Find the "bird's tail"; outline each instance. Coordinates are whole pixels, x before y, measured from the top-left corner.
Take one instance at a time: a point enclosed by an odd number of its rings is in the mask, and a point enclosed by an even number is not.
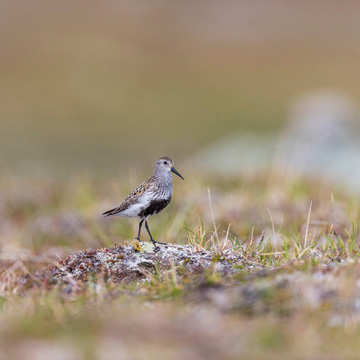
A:
[[[106,217],[117,214],[119,212],[119,208],[114,208],[112,209],[107,211],[102,214],[105,218]]]

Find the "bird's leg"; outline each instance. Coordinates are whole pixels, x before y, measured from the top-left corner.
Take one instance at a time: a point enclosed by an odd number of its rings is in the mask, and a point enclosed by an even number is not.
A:
[[[141,241],[140,238],[141,228],[144,221],[144,219],[142,219],[139,224],[138,236],[134,239],[138,239],[136,240]]]
[[[155,241],[152,236],[148,225],[147,220],[145,220],[145,226],[150,236],[150,239],[156,248],[156,244],[161,244],[166,245],[166,243]]]

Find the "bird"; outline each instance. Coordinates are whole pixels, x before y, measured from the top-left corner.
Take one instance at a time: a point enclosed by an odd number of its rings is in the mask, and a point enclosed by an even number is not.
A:
[[[166,244],[154,240],[149,228],[148,222],[148,218],[162,211],[170,203],[173,193],[172,173],[174,173],[184,180],[183,176],[175,169],[173,160],[166,156],[162,156],[156,162],[154,172],[152,176],[135,188],[119,206],[107,211],[102,214],[106,217],[111,216],[117,216],[129,218],[136,218],[140,219],[137,240],[141,242],[140,237],[142,225],[145,221],[145,227],[150,237],[151,242],[152,242],[156,248],[157,244]]]

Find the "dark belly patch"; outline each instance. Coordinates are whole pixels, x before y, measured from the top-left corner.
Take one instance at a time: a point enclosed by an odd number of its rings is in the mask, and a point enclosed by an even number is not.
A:
[[[149,205],[149,206],[144,209],[139,213],[139,217],[144,218],[158,213],[166,207],[170,202],[171,198],[167,199],[155,200],[152,200]]]

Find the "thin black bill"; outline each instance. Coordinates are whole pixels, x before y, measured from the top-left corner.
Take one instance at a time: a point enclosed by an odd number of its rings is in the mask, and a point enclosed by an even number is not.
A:
[[[184,180],[184,179],[180,173],[173,167],[171,169],[172,173],[173,172],[177,175]]]

